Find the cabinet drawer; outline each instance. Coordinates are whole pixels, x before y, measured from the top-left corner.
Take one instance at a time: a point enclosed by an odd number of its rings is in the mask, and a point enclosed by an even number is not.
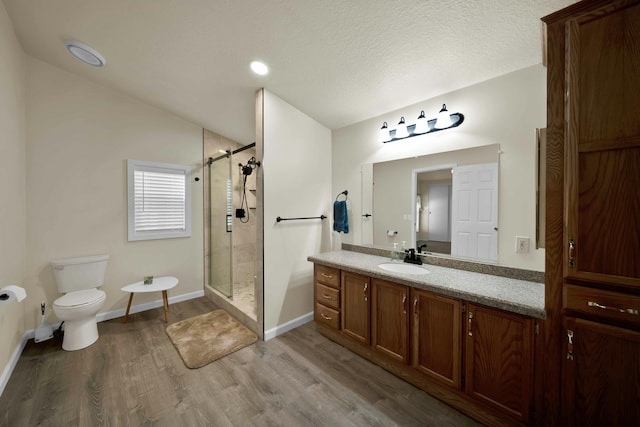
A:
[[[337,330],[339,329],[340,319],[340,313],[336,310],[327,307],[321,304],[316,303],[315,308],[315,315],[314,317],[316,322],[323,324]]]
[[[340,300],[339,302],[340,291],[337,289],[322,285],[323,284],[316,283],[315,288],[315,298],[316,302],[320,303],[329,307],[336,309],[340,309]]]
[[[314,271],[314,278],[316,283],[321,283],[334,288],[339,289],[340,287],[340,270],[338,269],[321,265],[315,264]]]
[[[640,324],[640,296],[604,290],[565,284],[563,291],[563,306],[567,310],[600,316],[612,319],[628,321],[632,322],[636,324]]]

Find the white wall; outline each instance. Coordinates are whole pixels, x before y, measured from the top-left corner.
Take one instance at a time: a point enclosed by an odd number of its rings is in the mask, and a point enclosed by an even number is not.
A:
[[[263,112],[263,145],[264,225],[264,331],[268,331],[308,314],[313,311],[313,265],[306,260],[307,256],[330,249],[330,219],[276,222],[276,217],[304,217],[324,215],[329,216],[332,212],[331,179],[331,131],[268,91],[264,89]]]
[[[14,34],[12,25],[6,13],[3,3],[0,1],[0,288],[12,284],[24,285],[26,255],[25,186],[25,104],[26,100],[25,57],[21,47]],[[20,303],[15,302],[0,306],[0,373],[4,373],[13,352],[20,343],[24,330],[24,310],[26,300]],[[0,394],[5,378],[4,374],[0,383]],[[28,295],[29,300],[33,299],[33,295]]]
[[[193,177],[202,175],[202,128],[161,110],[143,103],[122,93],[94,83],[30,57],[27,62],[27,271],[26,284],[31,297],[25,313],[25,328],[34,328],[39,318],[39,301],[44,299],[50,308],[59,295],[49,262],[53,259],[105,253],[110,255],[104,289],[108,296],[102,312],[108,312],[126,307],[128,295],[120,290],[122,286],[141,280],[144,275],[175,275],[180,281],[179,286],[169,291],[170,297],[203,290],[203,181],[195,182]],[[192,235],[188,238],[127,242],[127,205],[126,162],[128,158],[192,166]],[[136,294],[134,305],[159,299],[160,294]],[[58,321],[50,309],[47,319],[52,323]]]
[[[337,250],[342,242],[361,244],[361,186],[360,165],[491,144],[500,144],[499,199],[499,264],[514,267],[540,271],[544,271],[544,249],[535,250],[535,162],[536,150],[535,129],[546,127],[546,71],[542,65],[530,67],[456,91],[334,131],[332,135],[332,182],[333,194],[348,188],[353,206],[353,213],[350,234],[337,236],[334,232],[333,247]],[[430,119],[434,117],[445,102],[450,112],[462,112],[465,116],[464,124],[456,128],[383,144],[378,141],[378,132],[384,121],[388,122],[392,129],[403,115],[409,124],[414,122],[422,109]],[[515,236],[527,236],[531,238],[530,254],[515,254]]]

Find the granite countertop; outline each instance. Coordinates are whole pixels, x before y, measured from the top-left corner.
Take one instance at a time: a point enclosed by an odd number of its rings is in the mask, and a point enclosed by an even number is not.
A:
[[[540,319],[546,319],[543,283],[533,282],[443,267],[427,264],[421,265],[430,272],[423,275],[405,274],[392,272],[381,269],[378,264],[390,262],[390,257],[385,257],[344,250],[311,255],[307,259],[311,262],[398,283],[473,302]]]

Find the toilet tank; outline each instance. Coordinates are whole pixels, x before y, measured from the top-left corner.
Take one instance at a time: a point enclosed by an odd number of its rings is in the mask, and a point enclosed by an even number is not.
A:
[[[97,255],[92,256],[54,260],[50,262],[53,270],[58,290],[62,293],[67,293],[80,290],[96,288],[103,285],[109,255]]]

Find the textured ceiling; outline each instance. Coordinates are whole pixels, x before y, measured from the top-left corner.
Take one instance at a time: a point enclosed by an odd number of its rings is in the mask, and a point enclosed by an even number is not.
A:
[[[445,0],[268,0],[2,0],[25,52],[39,59],[94,81],[117,89],[242,143],[254,141],[254,93],[263,86],[331,129],[343,127],[438,95],[541,62],[541,17],[574,2],[565,0]],[[80,63],[65,51],[64,41],[70,37],[93,47],[106,57],[107,66],[100,70]],[[256,58],[269,64],[271,73],[263,78],[252,74],[247,65]]]

